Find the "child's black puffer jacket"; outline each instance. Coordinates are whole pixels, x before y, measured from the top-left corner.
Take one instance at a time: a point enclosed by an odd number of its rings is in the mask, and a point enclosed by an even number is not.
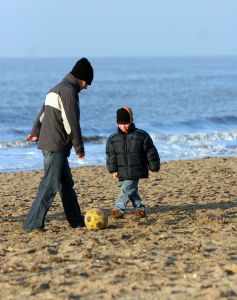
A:
[[[160,168],[160,158],[157,150],[153,143],[151,138],[148,133],[140,129],[137,129],[134,124],[130,124],[129,131],[126,135],[118,128],[118,132],[110,136],[107,141],[106,150],[106,162],[107,168],[110,173],[118,172],[119,180],[135,180],[141,178],[147,178],[148,176],[149,170],[158,172]]]

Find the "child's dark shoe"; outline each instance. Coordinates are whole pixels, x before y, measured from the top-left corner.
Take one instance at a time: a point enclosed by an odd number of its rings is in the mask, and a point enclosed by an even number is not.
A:
[[[146,217],[146,213],[145,208],[143,205],[142,207],[136,208],[135,213],[136,216],[141,218],[145,218]]]
[[[124,214],[125,213],[121,210],[117,208],[113,208],[112,211],[112,217],[116,219],[121,218],[123,218]]]

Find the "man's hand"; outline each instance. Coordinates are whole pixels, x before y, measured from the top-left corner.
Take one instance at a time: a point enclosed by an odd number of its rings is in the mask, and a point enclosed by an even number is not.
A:
[[[39,138],[37,137],[39,136],[36,136],[29,134],[26,139],[28,142],[37,142]]]
[[[113,179],[117,179],[118,178],[118,174],[119,173],[116,172],[112,173],[112,175]]]

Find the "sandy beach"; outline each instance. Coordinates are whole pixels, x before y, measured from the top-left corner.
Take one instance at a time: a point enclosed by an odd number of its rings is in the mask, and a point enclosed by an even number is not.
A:
[[[160,174],[151,174],[149,179],[141,181],[140,192],[147,207],[148,215],[146,219],[140,219],[128,213],[124,219],[114,220],[109,216],[109,225],[107,229],[98,231],[89,231],[85,229],[71,229],[64,217],[61,201],[57,196],[49,212],[45,232],[25,233],[22,229],[22,223],[36,193],[42,172],[0,173],[0,180],[0,215],[1,223],[0,246],[0,299],[43,299],[68,300],[91,299],[204,299],[237,299],[237,158],[209,158],[195,161],[175,161],[162,164]],[[75,186],[83,212],[92,207],[102,207],[109,214],[119,190],[116,183],[104,167],[83,167],[73,170]]]

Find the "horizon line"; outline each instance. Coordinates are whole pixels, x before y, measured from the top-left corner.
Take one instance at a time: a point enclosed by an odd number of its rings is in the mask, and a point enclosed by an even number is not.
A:
[[[110,58],[204,58],[225,57],[236,57],[237,53],[235,54],[193,54],[163,55],[106,55],[102,56],[86,55],[86,57],[89,57],[93,59]],[[71,56],[0,56],[0,59],[74,59],[80,56],[73,55]],[[85,55],[81,55],[80,57],[85,57]]]

